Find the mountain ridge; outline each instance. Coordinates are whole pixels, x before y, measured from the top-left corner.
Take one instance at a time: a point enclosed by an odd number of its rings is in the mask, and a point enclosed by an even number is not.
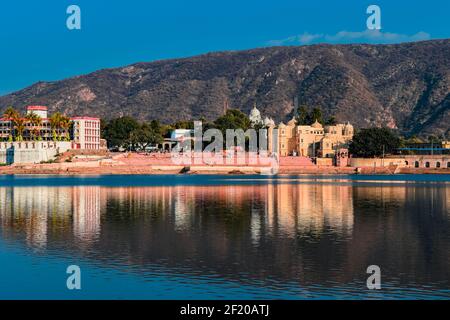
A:
[[[19,109],[31,104],[46,104],[51,112],[60,111],[72,115],[88,115],[108,118],[130,115],[142,120],[157,119],[167,123],[181,120],[204,118],[213,119],[223,113],[226,105],[248,113],[255,103],[263,115],[272,117],[277,121],[286,121],[293,115],[293,98],[298,96],[299,104],[311,107],[321,107],[326,115],[335,115],[339,121],[351,121],[356,127],[385,126],[398,129],[406,135],[440,135],[449,133],[450,105],[450,39],[445,39],[389,45],[368,45],[364,44],[293,46],[260,48],[240,51],[225,51],[208,53],[197,56],[137,63],[122,67],[104,69],[58,81],[38,82],[22,90],[0,97],[0,105],[3,110],[10,104]]]

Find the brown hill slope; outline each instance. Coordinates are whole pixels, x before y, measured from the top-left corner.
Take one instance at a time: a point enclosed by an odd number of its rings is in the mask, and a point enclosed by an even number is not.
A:
[[[141,119],[158,119],[167,122],[184,119],[194,119],[203,116],[212,120],[223,112],[225,101],[232,107],[248,112],[255,102],[263,113],[280,121],[290,117],[293,110],[293,97],[298,96],[300,105],[319,106],[328,114],[335,114],[338,120],[351,122],[360,127],[376,125],[387,125],[408,134],[438,134],[449,133],[450,113],[450,40],[436,40],[431,41],[390,45],[321,45],[294,47],[275,47],[233,52],[219,52],[188,58],[136,64],[122,68],[101,70],[91,74],[54,82],[40,82],[15,93],[0,97],[0,105],[2,109],[10,105],[20,108],[30,104],[43,104],[49,106],[50,111],[62,111],[69,114],[92,115],[108,118],[124,115],[131,115]]]

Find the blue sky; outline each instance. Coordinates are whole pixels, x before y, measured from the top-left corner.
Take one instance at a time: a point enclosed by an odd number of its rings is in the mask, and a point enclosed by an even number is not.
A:
[[[392,43],[450,37],[448,18],[450,14],[450,0],[411,1],[398,0],[378,1],[352,0],[341,1],[331,0],[229,0],[225,1],[209,0],[167,0],[163,1],[143,0],[114,1],[108,0],[3,0],[0,5],[0,71],[0,95],[20,89],[39,81],[50,81],[87,73],[103,68],[122,66],[137,62],[188,56],[219,50],[236,50],[275,45],[297,45],[323,42],[334,43]],[[380,5],[382,30],[378,33],[368,32],[366,25],[366,8],[371,4]],[[81,7],[82,30],[69,31],[66,27],[66,9],[71,3]]]

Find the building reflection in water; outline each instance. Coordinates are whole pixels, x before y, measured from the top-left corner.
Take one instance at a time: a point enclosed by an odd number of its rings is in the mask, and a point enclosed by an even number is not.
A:
[[[35,248],[46,247],[49,234],[55,239],[66,239],[72,235],[83,240],[89,240],[94,238],[100,233],[100,218],[101,210],[100,187],[16,187],[14,188],[0,188],[0,208],[2,232],[4,236],[13,236],[24,237],[29,245]]]
[[[130,204],[131,215],[141,215],[157,211],[160,218],[173,222],[173,228],[178,231],[191,230],[194,216],[202,210],[202,206],[208,207],[208,202],[216,203],[226,211],[245,211],[248,207],[248,212],[239,212],[250,217],[249,232],[256,245],[263,231],[267,234],[282,234],[288,237],[294,237],[297,232],[308,232],[321,233],[325,227],[334,229],[337,233],[351,233],[353,222],[352,190],[350,186],[316,185],[294,185],[285,184],[281,185],[246,186],[186,186],[130,188],[107,188],[95,186],[81,187],[32,187],[0,188],[0,208],[2,227],[4,235],[13,230],[24,232],[30,244],[37,246],[45,246],[49,229],[56,235],[63,236],[71,229],[73,236],[81,240],[91,241],[99,237],[101,230],[101,214],[105,213],[108,201],[117,201]]]
[[[106,198],[101,196],[101,191],[100,187],[92,186],[87,186],[85,187],[80,187],[72,188],[72,199],[71,197],[73,220],[73,232],[75,236],[81,240],[84,240],[88,241],[96,239],[100,234],[101,213],[102,205],[105,206]]]
[[[12,240],[21,240],[33,248],[44,248],[49,245],[81,251],[88,247],[90,256],[107,263],[111,257],[126,257],[127,263],[141,265],[161,263],[201,270],[209,269],[230,276],[245,273],[264,278],[269,275],[305,281],[305,270],[315,270],[314,280],[330,277],[329,270],[336,281],[350,281],[354,272],[360,273],[361,266],[369,265],[372,258],[368,249],[378,248],[379,258],[392,256],[393,261],[400,252],[407,252],[417,263],[417,268],[428,268],[418,263],[427,252],[442,253],[450,249],[449,241],[443,238],[432,243],[425,253],[422,241],[438,236],[427,231],[432,230],[436,221],[421,217],[421,213],[431,211],[438,215],[445,214],[439,224],[449,226],[450,188],[429,188],[398,186],[355,186],[340,183],[304,184],[290,184],[199,186],[126,187],[112,188],[92,186],[86,187],[29,187],[0,188],[0,210],[1,238]],[[448,262],[427,255],[428,262],[448,273]],[[399,237],[412,237],[407,244],[398,242]]]
[[[26,242],[31,246],[38,248],[42,248],[46,246],[48,238],[49,227],[55,227],[59,225],[67,225],[71,222],[69,215],[71,211],[70,200],[70,188],[59,188],[37,187],[30,188],[26,187],[18,187],[16,188],[0,188],[0,206],[2,233],[5,235],[10,234],[15,234],[25,236]]]

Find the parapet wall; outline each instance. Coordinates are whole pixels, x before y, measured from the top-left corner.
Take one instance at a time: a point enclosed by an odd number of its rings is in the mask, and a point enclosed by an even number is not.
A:
[[[27,141],[23,142],[0,142],[0,163],[5,164],[27,164],[38,163],[55,159],[57,154],[65,152],[71,148],[71,142],[36,141]]]
[[[386,167],[393,166],[413,168],[450,168],[450,155],[410,155],[396,158],[392,157],[380,158],[350,158],[350,167]]]
[[[381,167],[398,166],[402,167],[407,166],[407,161],[403,158],[351,158],[350,161],[350,166],[353,167]]]

